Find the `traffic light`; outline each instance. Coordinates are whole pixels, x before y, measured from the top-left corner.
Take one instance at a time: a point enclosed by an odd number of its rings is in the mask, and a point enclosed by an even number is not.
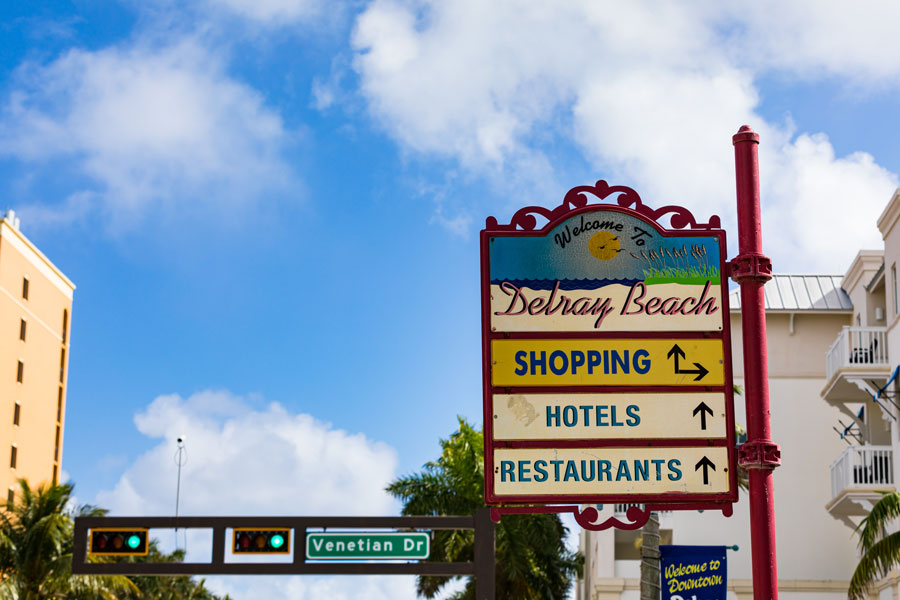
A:
[[[271,529],[245,528],[234,528],[233,533],[233,550],[234,554],[245,553],[268,554],[290,554],[290,529],[285,528]]]
[[[99,528],[90,530],[90,539],[89,554],[94,555],[137,556],[144,556],[148,554],[148,529],[120,528]]]

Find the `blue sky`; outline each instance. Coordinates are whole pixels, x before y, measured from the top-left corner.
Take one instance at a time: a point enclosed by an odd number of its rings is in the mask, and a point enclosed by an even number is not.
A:
[[[17,2],[0,5],[0,178],[4,205],[18,210],[24,231],[75,283],[64,466],[82,501],[98,502],[119,513],[170,513],[174,502],[174,438],[188,435],[184,511],[196,514],[262,512],[392,514],[399,508],[380,491],[391,477],[413,471],[437,455],[437,439],[453,431],[457,414],[481,423],[478,231],[489,214],[506,221],[523,205],[557,206],[567,189],[602,179],[636,188],[647,205],[684,204],[700,219],[719,213],[735,247],[732,135],[745,122],[761,133],[765,247],[779,272],[844,272],[857,248],[880,246],[875,221],[898,183],[900,151],[895,141],[900,55],[894,29],[900,9],[888,2],[863,4],[848,13],[840,3],[763,1],[739,10],[718,3],[476,2],[472,0],[378,0],[347,2],[307,0]],[[286,580],[269,584],[294,597],[352,597],[354,583]],[[408,584],[371,581],[367,598],[412,596]],[[220,583],[241,597],[239,583]]]

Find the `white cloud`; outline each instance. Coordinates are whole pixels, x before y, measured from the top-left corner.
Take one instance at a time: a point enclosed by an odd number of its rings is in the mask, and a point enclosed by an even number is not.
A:
[[[644,2],[608,5],[576,0],[552,4],[511,2],[374,0],[358,18],[353,39],[361,90],[376,121],[408,152],[453,159],[471,172],[514,182],[508,188],[518,191],[521,181],[538,181],[533,164],[560,164],[554,140],[572,138],[601,176],[615,183],[633,182],[649,206],[678,204],[689,207],[700,221],[719,213],[726,228],[734,232],[734,161],[730,139],[741,124],[749,124],[762,135],[763,192],[769,235],[765,244],[778,269],[844,271],[855,248],[872,245],[875,220],[898,178],[861,153],[839,158],[825,136],[804,134],[796,137],[791,123],[768,123],[758,113],[759,95],[755,78],[767,69],[792,69],[806,78],[824,73],[847,75],[876,84],[900,70],[900,59],[883,51],[892,44],[888,25],[878,25],[870,41],[865,24],[876,17],[890,16],[868,6],[858,14],[851,10],[842,29],[837,6],[818,11],[818,5],[805,4],[806,11],[765,3],[745,13],[710,2],[693,4]],[[824,234],[848,195],[867,195],[855,217],[842,222],[842,248],[822,249]],[[799,227],[793,221],[814,208],[815,216]],[[562,193],[539,201],[548,206],[560,201]],[[438,203],[436,219],[453,208]],[[743,54],[734,48],[753,48]]]
[[[184,435],[187,454],[182,467],[180,515],[399,515],[399,505],[383,489],[395,475],[397,457],[393,447],[335,428],[306,414],[291,414],[277,404],[255,409],[253,403],[226,391],[203,391],[184,398],[176,394],[159,396],[134,419],[139,432],[159,443],[128,466],[113,489],[98,493],[95,503],[109,509],[113,515],[170,515],[174,513],[177,467],[175,462],[176,438]],[[263,597],[308,599],[328,597],[336,600],[362,598],[415,598],[413,577],[322,578],[318,577],[208,577],[208,588],[246,600]],[[194,538],[188,537],[188,548],[205,556]],[[160,540],[168,547],[170,538]]]
[[[772,255],[781,257],[800,256],[808,257],[805,263],[842,275],[859,249],[878,249],[884,244],[875,223],[898,184],[897,176],[876,164],[872,156],[861,151],[838,159],[825,134],[812,135],[800,135],[791,143],[767,157],[761,165],[763,193],[778,200],[768,202],[764,213],[763,234]]]
[[[151,212],[229,212],[261,199],[266,192],[293,188],[295,179],[282,154],[291,137],[277,113],[266,107],[259,93],[228,76],[219,60],[201,46],[188,41],[162,48],[145,47],[111,48],[98,51],[71,50],[47,65],[25,64],[15,74],[13,90],[0,111],[0,154],[20,159],[30,172],[55,168],[56,159],[79,173],[86,189],[72,191],[78,211],[84,212],[84,198],[95,198],[95,208],[103,211],[114,226],[134,225]],[[60,215],[72,213],[72,206],[50,206]],[[45,206],[35,211],[38,217],[53,221]]]
[[[848,78],[856,83],[896,86],[896,78],[900,73],[900,53],[894,51],[897,45],[895,24],[900,20],[900,3],[871,0],[855,3],[851,9],[841,2],[808,0],[793,1],[788,3],[777,0],[764,0],[751,3],[716,3],[715,10],[720,11],[721,22],[730,26],[726,44],[734,51],[740,53],[738,60],[764,68],[784,69],[801,78],[820,75],[826,73]]]
[[[101,493],[97,502],[118,514],[173,514],[177,470],[174,461],[177,436],[185,435],[188,458],[182,470],[181,505],[183,514],[394,514],[399,508],[383,489],[394,475],[397,459],[395,451],[386,444],[369,440],[363,435],[337,430],[307,414],[291,414],[277,404],[271,404],[263,410],[254,410],[242,399],[223,391],[203,391],[184,399],[178,395],[159,396],[134,419],[138,430],[147,437],[160,440],[158,444],[128,467],[113,490]]]
[[[322,599],[335,600],[412,600],[416,599],[414,578],[397,576],[360,576],[328,577],[299,576],[295,577],[209,577],[206,583],[207,588],[220,595],[227,594],[235,600],[255,600],[261,598],[289,598],[293,600],[318,600]]]
[[[237,15],[271,26],[291,24],[310,20],[321,15],[322,11],[328,4],[322,0],[206,0],[211,7],[221,7],[233,12]]]

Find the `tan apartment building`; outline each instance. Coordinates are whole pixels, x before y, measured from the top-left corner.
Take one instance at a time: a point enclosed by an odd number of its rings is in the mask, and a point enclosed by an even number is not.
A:
[[[855,321],[853,295],[845,291],[854,280],[852,272],[844,277],[833,275],[776,275],[765,287],[772,436],[782,449],[782,465],[774,471],[776,542],[780,597],[792,600],[846,600],[849,580],[857,561],[855,537],[842,521],[831,518],[824,507],[834,500],[833,483],[828,480],[832,462],[848,447],[849,440],[842,439],[839,432],[851,421],[846,410],[822,402],[820,394],[828,379],[827,353]],[[753,600],[748,495],[741,490],[732,518],[715,511],[677,511],[660,513],[662,544],[739,546],[739,551],[727,551],[727,600]],[[581,531],[581,549],[585,556],[585,575],[576,588],[577,600],[639,600],[640,555],[635,542],[641,531],[608,530],[600,532]],[[742,334],[739,296],[736,290],[729,294],[735,383],[743,386]],[[622,519],[628,505],[603,505],[600,520],[619,514]],[[736,422],[745,425],[745,408],[742,396],[735,396]]]
[[[6,468],[0,468],[0,493],[5,489],[7,500],[16,494],[16,479],[25,478],[32,486],[58,480],[61,466],[72,302],[75,286],[19,229],[19,220],[11,210],[0,221],[0,465],[6,463]]]
[[[899,491],[900,463],[894,457],[900,450],[900,379],[900,282],[897,265],[900,260],[900,188],[893,195],[876,223],[883,239],[883,247],[875,250],[860,250],[848,268],[844,286],[853,303],[852,325],[844,327],[827,353],[827,376],[821,394],[824,403],[840,410],[844,417],[847,445],[839,455],[834,456],[830,471],[831,496],[824,508],[835,519],[846,525],[846,531],[854,530],[884,493]],[[871,586],[868,594],[870,599],[897,598],[900,594],[900,568],[896,565],[886,577]],[[900,523],[894,522],[888,531],[898,531]]]

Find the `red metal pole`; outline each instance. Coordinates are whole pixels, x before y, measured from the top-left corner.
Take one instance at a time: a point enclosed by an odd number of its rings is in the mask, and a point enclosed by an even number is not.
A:
[[[739,465],[749,472],[750,517],[754,600],[776,600],[778,596],[772,472],[780,463],[780,448],[771,440],[765,314],[763,285],[772,277],[771,260],[762,253],[758,159],[759,136],[746,124],[732,137],[735,150],[739,254],[731,263],[731,277],[740,284],[745,392],[748,440],[738,448]]]

